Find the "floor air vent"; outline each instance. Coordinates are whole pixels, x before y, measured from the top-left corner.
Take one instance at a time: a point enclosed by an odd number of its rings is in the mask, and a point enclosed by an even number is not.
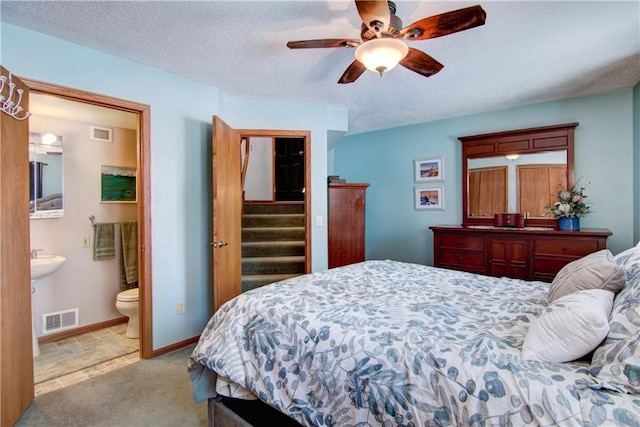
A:
[[[43,314],[43,334],[49,333],[62,330],[79,326],[78,316],[79,312],[78,308],[52,313]]]

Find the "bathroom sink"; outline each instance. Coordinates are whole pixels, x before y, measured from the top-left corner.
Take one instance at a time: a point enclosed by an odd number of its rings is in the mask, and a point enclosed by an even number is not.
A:
[[[31,259],[31,279],[37,279],[50,274],[54,272],[59,269],[62,264],[66,261],[66,258],[56,255],[39,255],[38,258]]]

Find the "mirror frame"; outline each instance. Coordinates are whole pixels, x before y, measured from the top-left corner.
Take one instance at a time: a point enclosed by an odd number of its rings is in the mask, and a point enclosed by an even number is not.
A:
[[[459,137],[462,145],[462,226],[483,225],[494,225],[494,217],[468,217],[468,187],[469,183],[468,170],[468,159],[500,156],[508,154],[526,154],[557,150],[567,150],[567,183],[569,188],[574,185],[574,131],[579,122],[546,126]],[[549,227],[557,228],[557,219],[532,217],[526,220],[526,226]]]
[[[29,136],[30,164],[31,162],[31,145],[33,145],[33,160],[34,164],[41,161],[46,156],[50,156],[59,153],[61,166],[60,167],[60,180],[61,192],[63,200],[63,206],[59,209],[38,209],[37,197],[33,201],[34,211],[29,213],[29,219],[49,219],[62,218],[64,215],[64,175],[63,144],[63,140],[60,135],[56,135],[57,140],[54,145],[48,145],[41,142],[42,133],[38,132],[29,132]],[[29,179],[35,185],[37,174],[36,170],[34,169]],[[52,151],[41,152],[39,148]],[[43,194],[42,197],[47,197],[53,194]]]

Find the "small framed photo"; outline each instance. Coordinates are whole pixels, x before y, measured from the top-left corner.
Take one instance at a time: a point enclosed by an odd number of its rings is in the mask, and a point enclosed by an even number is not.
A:
[[[100,193],[100,203],[137,203],[137,192],[136,171],[136,167],[128,167],[101,165],[99,167]]]
[[[444,166],[443,157],[431,157],[433,158],[418,159],[414,160],[414,164],[415,182],[421,182],[444,181]]]
[[[444,210],[444,186],[436,186],[434,187],[415,187],[415,209],[420,210]]]

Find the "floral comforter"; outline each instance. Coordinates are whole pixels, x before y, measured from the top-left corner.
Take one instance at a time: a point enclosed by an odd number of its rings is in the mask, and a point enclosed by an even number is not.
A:
[[[520,360],[520,352],[529,324],[545,306],[548,287],[545,283],[484,276],[392,261],[368,261],[361,263],[290,279],[245,293],[221,307],[208,323],[188,363],[195,398],[200,401],[208,397],[196,391],[203,390],[204,371],[215,373],[238,384],[305,426],[367,426],[516,425],[640,425],[640,397],[589,388],[588,362],[556,364]]]

